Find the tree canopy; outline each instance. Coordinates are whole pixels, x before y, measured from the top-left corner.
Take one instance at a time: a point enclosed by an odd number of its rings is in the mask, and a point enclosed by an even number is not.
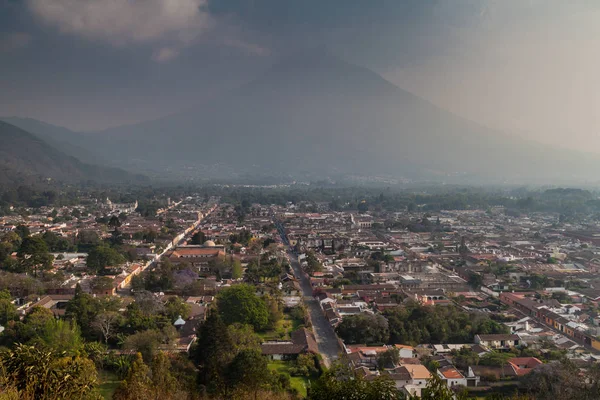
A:
[[[239,323],[252,325],[255,329],[259,331],[266,328],[269,322],[269,313],[264,300],[256,295],[254,287],[246,284],[240,284],[222,290],[217,297],[217,309],[222,319],[226,324]]]
[[[98,272],[107,267],[112,266],[117,266],[125,262],[125,258],[116,250],[105,244],[100,244],[100,245],[93,247],[88,254],[87,259],[87,264],[88,268]]]
[[[389,338],[389,333],[388,322],[383,316],[379,314],[362,313],[360,314],[346,316],[339,325],[336,330],[339,336],[348,344],[353,344],[362,343],[366,344],[387,343]]]
[[[456,307],[450,306],[434,306],[422,305],[415,302],[384,310],[383,316],[389,321],[390,343],[414,344],[427,343],[467,343],[472,342],[475,334],[485,334],[508,333],[507,327],[490,319],[487,315],[480,313],[468,313]]]

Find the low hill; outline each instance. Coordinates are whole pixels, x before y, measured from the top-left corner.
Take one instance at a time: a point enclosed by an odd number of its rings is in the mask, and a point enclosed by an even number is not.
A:
[[[1,117],[0,120],[20,128],[40,138],[48,144],[66,154],[74,157],[85,162],[102,165],[105,161],[101,153],[93,150],[96,146],[93,135],[85,133],[75,132],[69,129],[51,124],[31,118],[11,117]]]
[[[0,185],[10,185],[43,181],[57,181],[67,183],[73,183],[91,181],[99,183],[136,182],[144,181],[146,177],[130,174],[121,169],[101,167],[81,162],[76,158],[68,155],[47,144],[46,142],[26,131],[13,125],[0,121]]]

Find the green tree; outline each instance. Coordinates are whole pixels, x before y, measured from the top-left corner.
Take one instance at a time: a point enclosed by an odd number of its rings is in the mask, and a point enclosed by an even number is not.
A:
[[[129,369],[127,376],[121,383],[113,395],[113,400],[146,400],[154,398],[154,394],[152,382],[150,375],[152,370],[144,363],[141,353],[137,353],[134,360]]]
[[[261,298],[256,295],[254,286],[242,284],[223,289],[217,296],[217,309],[222,319],[226,324],[239,323],[252,325],[258,331],[265,329],[268,325],[269,321],[269,313],[266,304]]]
[[[206,240],[206,236],[202,231],[198,231],[194,233],[191,238],[190,244],[195,245],[201,245],[205,243],[207,239]]]
[[[400,355],[399,350],[395,348],[390,349],[385,351],[378,354],[377,359],[377,365],[380,370],[382,370],[385,368],[395,368],[400,360]]]
[[[416,398],[413,400],[466,400],[467,398],[466,394],[464,393],[455,394],[437,374],[432,374],[432,376],[428,383],[426,387],[422,389],[420,398]]]
[[[503,367],[503,366],[507,365],[509,359],[514,357],[514,353],[505,353],[494,351],[486,354],[480,358],[479,363],[480,365],[489,366]]]
[[[61,352],[67,356],[79,356],[84,354],[84,342],[81,336],[80,330],[74,321],[69,321],[53,319],[49,319],[38,333],[37,337],[33,339],[32,343],[41,345],[58,353]]]
[[[243,274],[243,269],[240,261],[236,259],[236,260],[233,261],[232,266],[232,278],[234,279],[238,279],[242,278]]]
[[[225,371],[225,375],[229,386],[234,387],[245,392],[253,393],[256,399],[257,392],[262,388],[267,388],[270,384],[271,374],[267,366],[267,359],[261,354],[260,350],[252,349],[244,349],[235,356]]]
[[[224,372],[226,367],[235,355],[232,350],[234,346],[228,334],[228,328],[217,312],[210,312],[207,317],[206,321],[199,325],[196,332],[197,336],[197,340],[191,353],[194,361],[199,370],[199,381],[210,393],[218,393],[222,391],[225,386],[224,377]]]
[[[36,278],[38,270],[49,270],[52,266],[53,256],[48,252],[48,247],[41,237],[37,236],[32,237],[28,237],[24,238],[18,251],[17,256],[23,269],[28,272],[32,272]]]
[[[87,339],[97,339],[97,331],[94,326],[94,322],[99,314],[104,311],[117,311],[120,307],[120,303],[118,298],[107,298],[99,299],[83,292],[78,284],[74,296],[67,304],[65,315],[66,319],[74,320],[81,329],[83,337]]]
[[[20,224],[15,228],[14,232],[23,240],[27,237],[30,236],[30,231],[28,227],[24,225]]]
[[[346,316],[338,326],[336,330],[339,336],[348,344],[364,343],[368,344],[381,343],[387,343],[389,336],[388,322],[382,315],[378,314],[361,313],[361,314]]]
[[[323,267],[320,261],[316,258],[315,254],[311,251],[310,251],[306,253],[306,261],[307,265],[305,266],[304,267],[305,272],[309,274],[310,275],[314,273],[314,272],[318,272],[323,270]]]
[[[228,326],[227,329],[228,343],[230,344],[232,353],[236,354],[243,349],[251,349],[260,350],[261,338],[257,335],[256,335],[252,326],[238,323],[235,323]]]
[[[64,237],[60,236],[55,233],[50,231],[46,231],[42,236],[42,238],[47,245],[50,251],[59,252],[68,251],[71,246],[68,240]]]
[[[151,375],[154,398],[166,400],[167,399],[172,399],[177,394],[178,388],[177,382],[171,371],[172,366],[169,358],[165,352],[158,352],[153,359],[151,365]]]
[[[104,292],[108,290],[110,290],[114,288],[114,280],[111,278],[103,276],[99,276],[101,277],[96,277],[91,280],[90,283],[90,289],[94,292]]]
[[[149,362],[154,358],[158,351],[159,346],[163,344],[169,344],[171,338],[163,331],[152,329],[151,330],[141,331],[127,337],[125,340],[123,347],[127,350],[133,350],[141,354],[145,360]]]
[[[412,344],[414,345],[425,342],[437,344],[442,343],[463,343],[472,342],[474,335],[483,331],[494,334],[501,333],[508,333],[508,328],[479,313],[468,313],[457,307],[451,306],[431,306],[421,305],[415,302],[410,302],[403,305],[385,310],[382,315],[389,321],[390,343]]]
[[[99,245],[94,247],[89,251],[87,258],[87,267],[94,271],[98,272],[107,267],[112,266],[117,266],[125,262],[125,258],[119,253],[114,249],[104,244]]]
[[[20,398],[41,400],[94,398],[93,394],[97,383],[97,372],[93,362],[89,359],[78,357],[64,357],[63,354],[33,346],[18,344],[14,349],[0,353],[0,357],[6,382],[16,388]]]
[[[483,276],[480,274],[476,272],[471,272],[468,279],[468,283],[472,288],[476,289],[479,289],[483,284]]]
[[[297,358],[294,363],[294,367],[291,371],[292,375],[308,377],[316,375],[319,372],[316,366],[315,357],[313,354],[300,354]]]
[[[7,322],[10,321],[18,320],[19,317],[17,311],[16,307],[12,301],[12,297],[8,291],[5,289],[0,292],[0,323],[2,326],[6,326]]]
[[[309,400],[319,400],[323,399],[334,400],[344,400],[348,399],[359,400],[400,400],[405,398],[395,387],[395,382],[387,377],[379,376],[371,380],[366,380],[361,376],[356,374],[348,368],[336,365],[327,371],[316,381],[312,384],[308,397]]]
[[[266,305],[268,312],[268,322],[269,320],[268,326],[273,329],[279,321],[283,318],[283,300],[279,297],[268,294],[265,294],[262,298]]]
[[[115,230],[122,225],[120,219],[119,221],[119,217],[115,215],[111,216],[107,224],[108,227],[111,228],[115,229]]]
[[[166,316],[173,322],[179,317],[183,318],[184,320],[188,319],[191,313],[191,305],[185,302],[178,296],[174,296],[169,298],[165,304],[164,308]]]
[[[459,368],[466,370],[469,366],[477,365],[480,359],[479,355],[475,352],[468,346],[465,346],[458,350],[452,350],[453,361],[455,365]]]

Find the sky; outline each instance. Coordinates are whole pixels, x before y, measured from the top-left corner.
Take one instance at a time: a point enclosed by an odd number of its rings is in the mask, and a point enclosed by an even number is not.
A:
[[[372,69],[395,84],[461,116],[508,133],[560,146],[600,152],[600,11],[600,2],[592,0],[302,0],[0,0],[0,116],[30,117],[77,130],[97,130],[146,120],[188,109],[252,80],[280,59],[306,48],[320,47],[348,61]]]

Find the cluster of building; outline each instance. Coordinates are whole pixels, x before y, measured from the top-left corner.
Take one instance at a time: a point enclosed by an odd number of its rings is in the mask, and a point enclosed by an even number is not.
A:
[[[265,254],[278,260],[277,265],[290,264],[288,250],[294,252],[322,313],[333,330],[349,316],[365,313],[377,314],[409,302],[438,307],[457,307],[469,313],[479,313],[503,323],[509,334],[476,334],[472,343],[398,343],[376,346],[339,344],[339,349],[349,364],[368,379],[388,374],[405,393],[417,396],[435,373],[450,386],[483,387],[495,379],[518,379],[550,359],[544,355],[557,351],[583,366],[600,359],[600,307],[600,230],[591,223],[571,224],[560,222],[558,214],[534,213],[515,216],[499,207],[486,210],[448,211],[434,213],[333,211],[325,204],[310,204],[311,213],[297,204],[236,206],[191,198],[169,203],[154,216],[144,217],[136,212],[137,204],[114,204],[108,200],[90,205],[60,209],[43,209],[27,218],[7,217],[0,221],[0,228],[7,232],[25,224],[33,235],[51,231],[75,244],[82,236],[108,238],[114,233],[98,217],[119,217],[123,244],[131,248],[135,260],[120,265],[113,279],[113,287],[95,294],[114,295],[130,286],[132,277],[162,260],[186,267],[203,286],[201,295],[184,298],[194,309],[189,321],[176,321],[182,334],[181,349],[189,347],[197,320],[203,319],[207,308],[220,288],[245,281],[255,282],[258,294],[270,289],[259,280],[251,280],[249,267],[265,261]],[[86,252],[55,253],[54,269],[65,271],[65,280],[36,303],[60,314],[77,284],[91,292],[95,291],[88,283],[95,277],[86,270]],[[263,354],[273,359],[286,360],[304,353],[319,353],[319,339],[309,327],[301,327],[282,340],[267,340],[262,346]],[[286,271],[275,271],[275,280],[286,307],[293,307],[303,302],[303,291],[297,271],[289,267]],[[515,353],[501,365],[457,365],[456,354],[465,348],[481,357],[491,353]],[[392,350],[399,355],[392,364],[380,365],[381,355]],[[515,354],[525,349],[537,355],[521,357]],[[69,219],[53,220],[63,215],[79,215]],[[242,269],[236,273],[235,264]]]
[[[591,223],[577,224],[559,223],[559,214],[542,213],[514,216],[499,207],[486,210],[448,211],[434,213],[344,212],[328,210],[325,205],[313,204],[311,208],[320,212],[300,212],[298,206],[289,204],[285,207],[272,206],[272,212],[281,223],[285,235],[309,277],[314,295],[331,326],[336,328],[347,316],[365,313],[377,314],[412,300],[424,305],[459,307],[470,313],[480,313],[505,324],[510,333],[493,335],[478,334],[471,343],[451,345],[419,343],[414,348],[402,343],[395,344],[402,356],[396,365],[382,370],[377,364],[378,355],[392,346],[341,346],[353,366],[368,378],[388,373],[407,393],[418,394],[432,373],[436,373],[451,386],[485,386],[493,376],[498,379],[517,379],[548,360],[541,356],[555,350],[583,366],[600,358],[599,324],[600,278],[597,274],[600,263],[600,229]],[[527,349],[540,357],[511,357],[504,366],[471,365],[460,368],[454,365],[450,349],[458,350],[464,347],[470,348],[481,356],[491,352],[506,352]],[[421,364],[424,359],[437,361],[439,366],[435,372]],[[314,270],[308,265],[307,254],[319,260],[321,268]]]

